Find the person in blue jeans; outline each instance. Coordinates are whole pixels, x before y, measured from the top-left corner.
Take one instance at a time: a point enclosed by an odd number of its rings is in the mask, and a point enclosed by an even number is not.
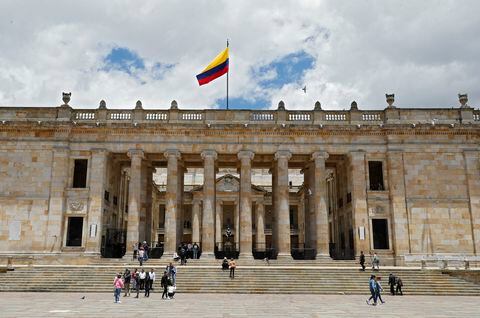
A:
[[[366,302],[369,306],[370,304],[370,300],[374,299],[374,303],[372,305],[376,306],[377,304],[377,284],[375,278],[376,278],[375,275],[371,275],[369,282],[369,287],[371,295],[369,299],[366,300]]]

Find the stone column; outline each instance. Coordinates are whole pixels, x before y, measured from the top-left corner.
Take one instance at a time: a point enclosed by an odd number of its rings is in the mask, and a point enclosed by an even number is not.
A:
[[[128,152],[128,155],[131,159],[130,177],[128,195],[128,214],[127,237],[127,241],[126,246],[127,252],[125,256],[129,256],[133,255],[133,245],[139,242],[140,207],[141,203],[141,194],[140,190],[141,186],[141,173],[142,163],[144,156],[144,151],[137,149],[133,149]]]
[[[327,196],[326,179],[326,171],[325,162],[328,157],[328,153],[324,152],[316,152],[312,154],[314,177],[313,198],[315,214],[316,234],[316,247],[317,259],[322,258],[329,258],[328,214],[326,200]]]
[[[178,175],[180,163],[181,155],[179,151],[175,149],[165,151],[164,155],[167,159],[167,184],[165,198],[165,229],[164,242],[165,240],[164,255],[170,257],[175,252],[179,241],[178,232],[178,224],[179,204],[178,200],[179,180]]]
[[[193,201],[192,212],[192,242],[197,242],[195,243],[200,244],[200,238],[201,240],[200,233],[200,222],[201,218],[200,211],[200,200],[196,198],[195,197]]]
[[[240,151],[237,155],[240,160],[240,191],[239,195],[240,205],[240,257],[245,258],[253,258],[252,249],[252,205],[251,182],[251,162],[254,157],[254,153],[250,151]]]
[[[146,186],[146,191],[145,209],[146,213],[145,228],[146,228],[145,235],[145,239],[148,243],[150,245],[152,241],[156,240],[155,235],[156,231],[153,227],[153,212],[152,207],[153,177],[154,167],[148,166],[146,170],[145,182]],[[157,223],[155,226],[159,225]]]
[[[480,178],[479,180],[480,171],[479,152],[475,151],[465,150],[464,153],[465,162],[465,166],[467,177],[468,190],[470,207],[470,212],[472,232],[472,237],[473,253],[478,256],[480,253]]]
[[[236,201],[234,203],[234,221],[235,241],[235,247],[237,251],[239,249],[240,239],[240,218],[239,207],[239,203],[240,202]]]
[[[177,234],[176,247],[183,241],[184,227],[184,206],[183,202],[184,184],[184,174],[186,170],[184,163],[179,161],[177,171],[177,187],[176,194],[177,204],[176,227]]]
[[[264,201],[257,201],[256,204],[256,250],[259,251],[264,251],[266,247],[265,230],[265,216]]]
[[[45,252],[58,253],[61,251],[62,243],[62,230],[63,218],[66,208],[66,202],[65,190],[68,186],[69,158],[69,153],[70,151],[68,147],[54,147],[53,150],[51,180],[47,227],[47,231],[45,239]]]
[[[216,203],[215,216],[215,225],[216,223],[215,230],[215,238],[216,246],[220,249],[224,248],[223,247],[223,234],[222,230],[223,224],[223,203],[222,201],[217,199]]]
[[[405,255],[410,253],[410,244],[407,206],[406,205],[406,199],[403,154],[401,151],[388,151],[387,156],[387,163],[389,182],[389,188],[390,204],[392,216],[393,239],[395,258],[395,265],[403,265]]]
[[[299,238],[298,242],[300,246],[298,247],[302,248],[304,246],[305,242],[305,206],[304,197],[305,193],[300,197],[300,201],[297,206],[298,212],[298,238]]]
[[[202,224],[202,258],[214,258],[215,232],[214,222],[215,214],[215,162],[217,158],[217,153],[213,150],[204,150],[201,155],[204,160],[204,188],[203,186],[204,194]]]
[[[100,255],[102,231],[102,219],[104,204],[104,195],[107,171],[107,160],[108,152],[104,149],[92,149],[89,188],[90,186],[89,196],[88,223],[86,236],[87,238],[85,248],[85,252],[91,254]]]
[[[149,169],[148,165],[145,161],[141,168],[141,178],[140,195],[140,199],[141,205],[140,203],[139,218],[139,241],[144,242],[142,241],[147,241],[147,220],[148,198],[147,189],[148,185],[147,183],[148,177],[148,173]]]
[[[366,185],[365,152],[361,151],[353,151],[349,153],[350,163],[351,178],[352,190],[352,217],[354,233],[354,252],[357,258],[358,258],[362,250],[367,256],[370,250],[369,217],[367,207]],[[360,228],[364,228],[364,239],[362,240],[360,236]]]
[[[286,150],[280,150],[275,153],[276,169],[276,179],[277,183],[275,197],[276,195],[275,207],[275,211],[278,234],[278,243],[277,247],[278,253],[278,258],[291,258],[290,231],[289,198],[288,167],[288,161],[291,157],[291,153]]]

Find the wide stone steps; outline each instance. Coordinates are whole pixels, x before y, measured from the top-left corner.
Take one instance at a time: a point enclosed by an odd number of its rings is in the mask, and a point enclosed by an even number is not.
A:
[[[361,272],[353,268],[348,269],[314,268],[306,268],[296,264],[295,268],[274,266],[250,267],[246,266],[237,268],[235,280],[230,280],[228,271],[223,271],[217,266],[177,266],[177,291],[185,293],[261,293],[334,294],[342,293],[349,294],[368,294],[368,279],[371,272]],[[110,267],[103,265],[101,266],[92,265],[88,266],[23,267],[0,275],[1,282],[0,291],[16,291],[20,292],[35,291],[80,292],[112,292],[112,284],[115,273],[124,270],[123,264]],[[480,295],[480,286],[455,277],[443,274],[439,271],[424,271],[416,269],[399,269],[392,272],[401,277],[404,283],[404,292],[409,294],[426,295]],[[158,276],[157,281],[154,285],[157,291],[160,291],[159,281],[164,268],[163,264],[159,266],[146,266],[145,269],[154,268]],[[382,282],[386,294],[388,291],[388,277],[389,271],[384,270],[374,273],[383,277]]]

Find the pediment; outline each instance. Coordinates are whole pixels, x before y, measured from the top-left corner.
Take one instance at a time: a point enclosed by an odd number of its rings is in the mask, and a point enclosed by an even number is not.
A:
[[[216,183],[216,191],[219,192],[238,192],[240,187],[240,183],[238,179],[238,178],[228,174],[218,179]]]

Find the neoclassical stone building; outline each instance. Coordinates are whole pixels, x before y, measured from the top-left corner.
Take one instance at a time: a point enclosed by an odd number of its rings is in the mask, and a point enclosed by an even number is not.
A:
[[[476,258],[480,251],[480,170],[479,145],[480,112],[468,106],[466,95],[459,95],[461,106],[449,109],[408,109],[394,107],[393,95],[387,95],[388,107],[383,110],[359,110],[354,101],[348,111],[325,111],[317,101],[313,110],[289,112],[281,101],[277,110],[182,110],[174,100],[168,110],[146,110],[139,101],[133,110],[108,109],[103,100],[97,109],[77,109],[69,106],[70,95],[64,93],[64,104],[57,107],[0,107],[0,256],[23,255],[38,257],[110,257],[114,248],[131,256],[134,243],[144,240],[163,247],[165,256],[171,257],[180,242],[199,242],[205,259],[224,249],[227,243],[245,260],[269,250],[280,258],[302,257],[321,259],[354,259],[362,250],[367,254],[377,252],[388,263],[403,264],[418,257],[441,255]],[[233,235],[227,239],[227,228]]]

